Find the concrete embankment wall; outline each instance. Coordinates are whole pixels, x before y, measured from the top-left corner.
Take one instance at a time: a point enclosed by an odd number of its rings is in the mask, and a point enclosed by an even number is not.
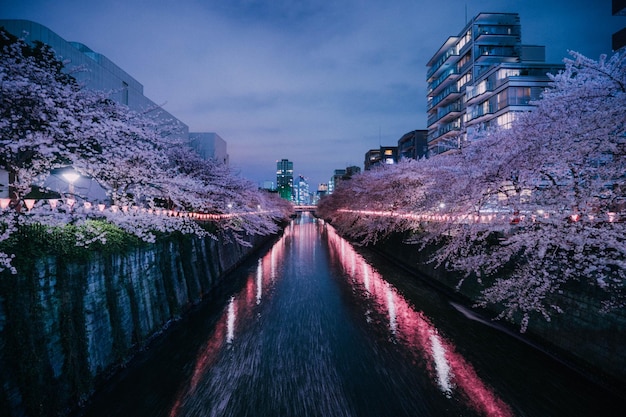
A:
[[[595,381],[621,396],[626,396],[626,309],[622,308],[606,313],[600,313],[602,291],[581,283],[571,283],[564,287],[562,293],[553,295],[555,303],[563,308],[564,314],[554,313],[549,322],[539,315],[532,317],[527,331],[519,336],[578,370]],[[413,271],[435,286],[471,306],[479,297],[483,287],[473,279],[468,279],[457,289],[460,276],[435,267],[427,261],[435,249],[427,248],[423,251],[418,251],[417,246],[403,243],[403,236],[397,235],[372,247],[376,251],[395,261],[409,270]],[[499,311],[476,310],[488,317],[495,317]],[[519,325],[510,325],[498,320],[513,332],[519,332]]]
[[[4,416],[49,416],[62,415],[89,395],[104,378],[147,344],[152,338],[203,298],[233,268],[270,238],[266,237],[250,238],[251,248],[229,242],[178,236],[150,245],[132,248],[120,254],[91,254],[84,260],[69,260],[63,257],[39,257],[15,276],[5,272],[0,277],[0,414]]]

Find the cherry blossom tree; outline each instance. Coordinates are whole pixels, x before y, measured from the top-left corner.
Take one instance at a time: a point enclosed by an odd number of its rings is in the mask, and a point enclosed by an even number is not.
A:
[[[171,163],[170,172],[176,172],[163,182],[168,190],[167,201],[191,211],[224,215],[222,222],[224,229],[236,232],[235,237],[240,238],[247,234],[267,235],[278,231],[277,223],[289,216],[290,212],[283,207],[279,207],[279,201],[270,198],[266,193],[259,191],[253,183],[232,173],[229,167],[211,160],[202,159],[195,151],[187,147],[176,147],[169,150],[168,155]],[[244,243],[245,239],[238,239],[239,243]]]
[[[66,146],[74,140],[75,121],[72,114],[77,111],[76,102],[72,100],[79,92],[79,86],[70,79],[59,77],[59,68],[54,63],[49,49],[41,45],[34,49],[29,48],[24,42],[11,39],[4,30],[0,35],[2,43],[2,65],[0,69],[0,92],[2,100],[0,110],[0,164],[11,173],[13,197],[16,201],[20,201],[38,179],[49,172],[56,164],[63,163],[68,164],[71,150]]]
[[[363,245],[373,244],[393,233],[399,232],[413,228],[416,224],[411,218],[401,215],[415,211],[422,211],[427,197],[424,193],[427,179],[422,177],[419,170],[422,161],[407,160],[400,164],[376,167],[372,170],[339,182],[334,193],[330,196],[321,199],[316,210],[318,215],[327,219],[349,237]]]
[[[552,77],[553,87],[547,90],[532,112],[521,114],[510,129],[492,129],[476,132],[457,152],[382,171],[364,174],[359,184],[368,184],[365,189],[346,188],[323,203],[321,212],[345,233],[366,242],[379,239],[392,231],[413,230],[416,243],[433,244],[441,248],[432,260],[450,269],[462,271],[486,285],[481,305],[496,304],[504,306],[501,317],[519,318],[523,331],[531,317],[538,313],[548,321],[553,313],[562,310],[553,297],[573,282],[603,289],[606,295],[601,308],[606,309],[624,306],[624,285],[626,281],[626,223],[621,219],[626,209],[626,112],[626,51],[621,50],[609,58],[603,56],[597,62],[574,52],[571,59],[565,59],[565,70]],[[385,215],[387,224],[383,229],[362,214],[367,199],[358,196],[368,195],[377,205],[403,197],[403,189],[390,178],[404,170],[416,196],[396,209],[403,214]],[[377,191],[389,184],[387,194]]]
[[[286,217],[287,210],[258,190],[251,183],[236,176],[227,167],[202,159],[184,146],[178,134],[179,125],[164,122],[149,111],[137,112],[110,99],[108,93],[84,89],[67,73],[50,48],[42,44],[32,47],[4,31],[0,30],[0,164],[0,168],[10,173],[12,206],[0,212],[0,242],[7,239],[20,226],[37,223],[52,226],[70,223],[88,225],[88,239],[77,235],[77,243],[86,244],[94,239],[104,241],[106,236],[89,219],[104,219],[147,241],[154,241],[156,232],[165,233],[177,232],[216,237],[187,214],[164,215],[166,209],[176,213],[195,212],[224,214],[224,220],[218,224],[218,231],[232,230],[240,243],[248,242],[242,238],[248,234],[268,234],[277,232],[277,222]],[[43,187],[51,172],[68,166],[79,174],[90,178],[106,190],[112,207],[106,210],[95,210],[89,206],[53,208],[40,203],[27,213],[23,206],[34,185]],[[0,270],[10,267],[11,254],[0,253]]]

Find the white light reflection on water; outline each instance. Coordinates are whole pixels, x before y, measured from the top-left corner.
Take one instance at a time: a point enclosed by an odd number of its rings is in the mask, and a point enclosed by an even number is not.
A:
[[[437,380],[439,386],[446,396],[451,397],[453,387],[451,381],[452,376],[450,366],[446,359],[446,351],[439,336],[433,333],[430,337],[431,345],[435,367],[436,368]]]
[[[364,286],[368,294],[370,293],[370,281],[369,270],[368,265],[364,263],[363,266],[363,274],[364,280],[363,278],[364,284]]]
[[[450,398],[454,397],[479,413],[491,417],[512,417],[513,413],[509,406],[496,395],[485,382],[480,379],[471,364],[464,359],[462,355],[456,352],[454,345],[439,335],[437,329],[423,313],[417,310],[392,286],[349,244],[335,232],[331,225],[326,227],[331,256],[339,263],[346,274],[350,276],[350,282],[355,288],[355,293],[361,293],[372,300],[366,308],[374,309],[380,316],[388,316],[390,337],[408,349],[415,357],[426,361],[428,374],[444,395]],[[380,325],[375,321],[367,320],[373,325]],[[361,264],[361,268],[352,268],[356,264]],[[366,319],[370,318],[367,311]],[[417,359],[416,363],[424,362]]]
[[[389,318],[389,327],[391,331],[394,336],[396,335],[397,327],[397,319],[395,301],[394,292],[392,287],[388,283],[386,292],[387,298],[386,296],[388,314]],[[357,257],[352,257],[355,259]]]
[[[256,304],[258,305],[261,303],[263,290],[263,276],[262,259],[259,259],[257,267],[256,280],[256,285],[257,289],[256,296]]]
[[[234,339],[235,323],[236,319],[235,304],[235,298],[231,297],[228,307],[227,312],[227,330],[226,343],[231,344]]]

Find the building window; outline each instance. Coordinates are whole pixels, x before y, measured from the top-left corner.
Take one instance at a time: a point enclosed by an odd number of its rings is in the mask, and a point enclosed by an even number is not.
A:
[[[483,80],[475,86],[473,95],[476,96],[480,95],[488,91],[488,85],[487,80]]]
[[[497,110],[499,110],[505,108],[508,104],[508,89],[506,89],[497,95]]]
[[[511,77],[516,76],[520,76],[522,72],[518,69],[501,69],[497,71],[496,78],[498,80],[502,80]]]
[[[469,52],[463,56],[458,62],[457,67],[458,72],[461,73],[467,66],[471,64],[471,51],[467,51]]]
[[[504,128],[510,128],[512,123],[516,118],[516,112],[508,112],[498,117],[497,116],[496,123],[497,125]]]
[[[471,27],[465,34],[465,35],[460,38],[458,44],[458,49],[459,51],[462,50],[465,45],[471,42]]]
[[[531,87],[510,87],[508,92],[509,100],[508,99],[509,105],[528,105],[531,100]]]
[[[460,91],[462,87],[469,83],[469,81],[470,83],[472,78],[471,73],[468,73],[459,78],[459,79],[457,82],[457,87],[459,90]]]

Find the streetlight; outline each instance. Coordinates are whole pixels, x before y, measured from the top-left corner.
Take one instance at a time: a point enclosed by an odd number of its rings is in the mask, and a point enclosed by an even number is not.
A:
[[[66,170],[62,175],[67,182],[68,182],[69,186],[70,199],[68,199],[68,203],[70,207],[74,205],[75,201],[75,197],[74,194],[75,192],[74,187],[74,183],[80,178],[80,174],[79,174],[73,170]]]
[[[80,174],[79,174],[74,171],[67,171],[62,174],[63,176],[69,184],[69,190],[72,195],[74,194],[74,182],[78,180],[80,178]]]

